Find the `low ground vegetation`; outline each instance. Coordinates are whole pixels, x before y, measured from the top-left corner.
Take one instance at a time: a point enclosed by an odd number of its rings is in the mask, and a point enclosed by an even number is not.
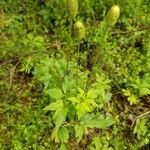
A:
[[[149,0],[104,0],[83,1],[71,0],[22,0],[9,1],[2,0],[0,3],[1,8],[0,17],[0,100],[0,150],[90,150],[149,150],[150,144],[150,21]]]

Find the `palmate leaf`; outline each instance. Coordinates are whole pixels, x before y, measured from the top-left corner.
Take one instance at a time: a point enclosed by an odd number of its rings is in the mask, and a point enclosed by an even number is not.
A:
[[[136,96],[135,95],[131,93],[129,89],[123,89],[122,91],[124,95],[128,97],[127,100],[129,101],[130,105],[135,104],[137,104],[138,100]]]
[[[128,97],[128,102],[129,100],[130,105],[137,104],[138,102],[138,98],[134,95],[132,93],[132,95]]]
[[[69,132],[67,128],[65,127],[61,127],[60,129],[59,127],[58,135],[59,133],[59,137],[62,143],[67,143],[69,138]]]

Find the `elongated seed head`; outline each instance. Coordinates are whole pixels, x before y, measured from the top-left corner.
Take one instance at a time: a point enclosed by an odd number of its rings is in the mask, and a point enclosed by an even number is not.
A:
[[[82,22],[78,21],[74,24],[74,29],[75,35],[79,41],[80,40],[83,39],[85,36],[85,28]]]
[[[78,0],[67,0],[66,3],[67,11],[70,17],[73,18],[77,15],[78,11]]]
[[[114,26],[118,20],[118,19],[120,15],[120,7],[116,5],[115,5],[111,7],[106,16],[105,20],[108,26]]]

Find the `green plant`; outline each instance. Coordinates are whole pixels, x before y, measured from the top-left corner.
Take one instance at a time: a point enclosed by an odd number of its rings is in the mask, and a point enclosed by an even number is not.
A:
[[[150,140],[150,136],[149,121],[149,116],[148,116],[150,113],[150,112],[145,112],[147,113],[141,114],[141,115],[137,117],[136,124],[134,128],[134,135],[135,133],[137,137],[140,142],[139,143],[140,147],[142,147],[144,145],[149,143],[150,142],[149,138]]]
[[[35,77],[44,84],[44,94],[49,96],[50,104],[43,109],[46,111],[51,111],[52,118],[55,124],[54,129],[52,133],[52,138],[57,142],[67,143],[69,138],[69,132],[70,132],[68,128],[81,124],[82,127],[87,128],[104,128],[113,124],[113,118],[106,118],[102,115],[102,119],[98,120],[98,115],[93,114],[93,110],[98,111],[102,109],[105,103],[109,102],[111,94],[109,92],[109,85],[106,85],[110,82],[102,77],[97,75],[96,81],[91,86],[90,90],[84,91],[87,80],[87,75],[89,74],[84,74],[78,70],[78,77],[80,82],[78,85],[78,92],[76,98],[76,83],[75,85],[76,79],[73,80],[73,76],[76,75],[76,70],[75,72],[71,72],[72,69],[76,64],[72,62],[69,63],[68,74],[64,76],[66,69],[67,65],[63,57],[56,60],[55,58],[47,58],[47,61],[41,61],[37,67],[35,71]],[[90,119],[88,113],[91,113],[92,117],[90,122],[83,123],[82,119],[88,120]],[[64,136],[67,138],[60,138]],[[91,122],[93,119],[93,123]],[[106,121],[111,121],[109,122]]]
[[[36,1],[32,0],[17,1],[6,1],[2,0],[1,4],[0,23],[0,90],[1,97],[0,112],[0,149],[23,149],[44,150],[51,149],[55,150],[86,149],[92,150],[96,149],[109,150],[123,150],[127,149],[136,150],[149,148],[149,106],[150,84],[150,45],[149,26],[150,22],[148,0],[131,1],[113,0],[96,0],[90,1],[64,0],[46,1],[40,0]]]

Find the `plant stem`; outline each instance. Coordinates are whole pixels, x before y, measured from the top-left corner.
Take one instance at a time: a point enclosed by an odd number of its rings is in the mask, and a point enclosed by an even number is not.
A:
[[[73,20],[74,19],[70,18],[70,39],[69,43],[72,42],[72,28]],[[68,72],[69,65],[69,61],[71,58],[71,54],[70,50],[68,50],[67,55],[68,55],[67,58],[67,67],[66,71]]]
[[[79,53],[80,47],[80,41],[78,41],[77,53],[76,66],[76,95],[77,97],[78,89],[78,72],[79,68],[78,65],[79,55],[80,51]]]
[[[73,22],[73,18],[70,18],[70,39],[69,43],[72,42],[72,28]],[[67,55],[67,67],[66,72],[68,72],[69,64],[69,59],[71,59],[71,54],[70,50],[68,50]]]
[[[69,48],[67,48],[67,50],[66,55],[67,53],[66,59],[67,63],[66,66],[67,64],[65,74],[63,75],[61,83],[62,82],[63,84],[63,80],[64,80],[66,75],[67,75],[69,67],[69,60],[71,60],[71,53]],[[69,43],[72,42],[72,26],[73,20],[74,19],[70,18],[70,26],[69,33],[70,31]]]

